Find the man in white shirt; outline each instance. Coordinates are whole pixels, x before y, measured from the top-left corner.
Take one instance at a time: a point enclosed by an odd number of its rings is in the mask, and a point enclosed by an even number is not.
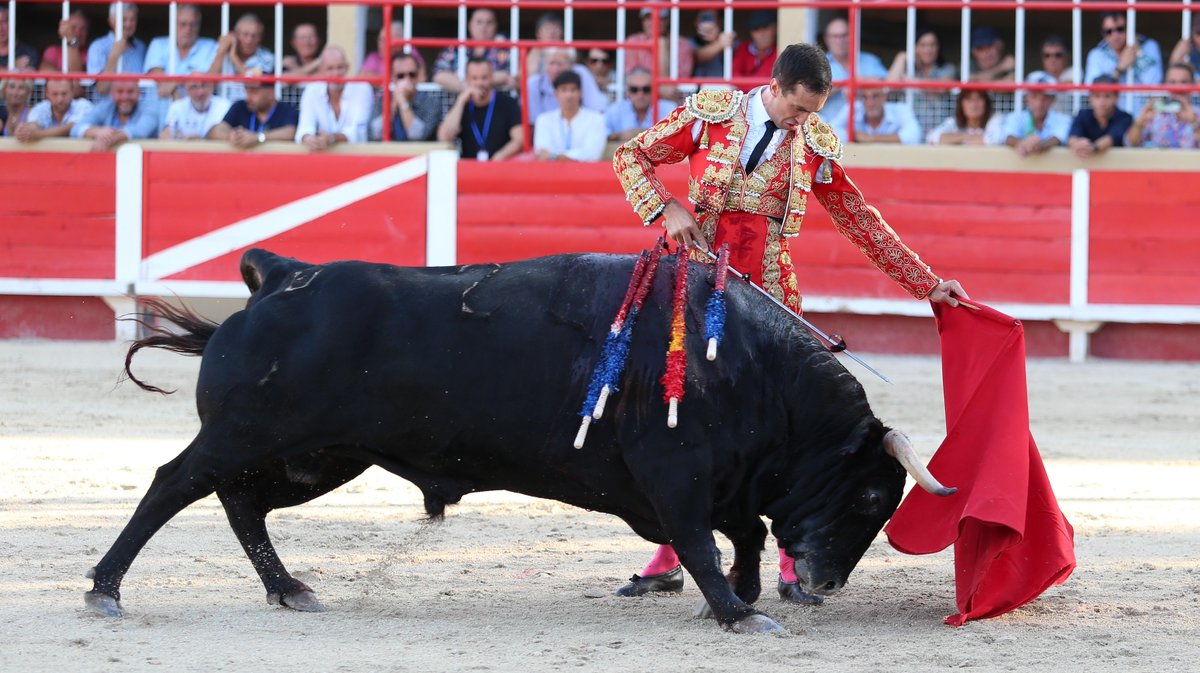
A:
[[[312,82],[305,87],[300,101],[299,121],[294,141],[307,147],[312,151],[324,151],[339,143],[362,143],[368,140],[368,129],[374,103],[374,95],[370,85],[363,82],[342,83],[338,82]],[[323,50],[318,74],[336,77],[346,77],[349,72],[349,65],[344,51],[340,47],[329,45]]]
[[[581,80],[580,75],[572,70],[565,70],[557,75],[554,81],[554,89],[559,108],[544,112],[537,118],[534,136],[534,147],[536,158],[543,160],[598,161],[603,153],[607,137],[604,116],[598,112],[582,107]]]
[[[73,99],[73,85],[69,80],[51,79],[45,83],[45,99],[31,109],[26,123],[19,126],[16,131],[16,137],[21,142],[29,142],[48,137],[68,137],[72,126],[94,107],[86,98]]]
[[[214,96],[214,83],[209,81],[192,80],[186,84],[187,98],[172,102],[167,111],[164,125],[159,134],[160,139],[174,139],[178,140],[203,139],[213,127],[222,121],[231,104],[229,100],[219,96]]]
[[[921,128],[911,107],[903,102],[887,102],[887,90],[880,88],[860,89],[859,103],[855,108],[854,133],[854,142],[921,144],[923,136]],[[838,118],[830,123],[841,137],[845,137],[848,112],[844,107]]]

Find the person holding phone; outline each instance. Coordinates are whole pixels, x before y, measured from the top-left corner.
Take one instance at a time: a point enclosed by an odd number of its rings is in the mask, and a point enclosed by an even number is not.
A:
[[[1174,92],[1164,96],[1151,98],[1142,108],[1126,135],[1125,144],[1131,147],[1194,149],[1200,146],[1200,121],[1187,93]],[[1189,63],[1176,63],[1168,66],[1165,84],[1184,86],[1194,84],[1195,72]]]

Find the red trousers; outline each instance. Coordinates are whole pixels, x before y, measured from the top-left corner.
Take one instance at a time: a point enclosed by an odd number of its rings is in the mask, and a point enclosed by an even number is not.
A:
[[[767,216],[737,211],[724,211],[719,216],[711,245],[712,251],[717,252],[723,244],[728,243],[730,248],[730,266],[738,271],[749,275],[754,282],[798,313],[801,312],[801,297],[786,238],[780,234],[781,225]]]

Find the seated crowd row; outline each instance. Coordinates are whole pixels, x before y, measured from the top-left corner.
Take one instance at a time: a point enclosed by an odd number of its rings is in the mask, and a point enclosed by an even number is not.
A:
[[[274,56],[261,45],[264,24],[253,14],[242,14],[231,32],[217,40],[199,37],[200,9],[191,5],[178,6],[176,30],[177,59],[170,65],[168,37],[155,38],[147,48],[136,36],[137,7],[125,2],[110,8],[110,33],[83,50],[78,39],[71,38],[65,56],[71,67],[85,65],[90,73],[142,73],[186,76],[185,81],[162,81],[142,92],[134,80],[97,80],[96,91],[103,96],[93,107],[75,81],[51,80],[46,84],[46,101],[30,107],[31,80],[9,79],[4,84],[3,133],[25,141],[62,135],[90,138],[98,151],[132,138],[224,139],[240,148],[274,140],[291,140],[315,150],[383,137],[385,123],[393,140],[459,140],[463,158],[500,160],[519,154],[524,144],[521,109],[515,94],[522,90],[534,130],[533,147],[538,158],[597,161],[609,140],[624,142],[669,113],[677,101],[668,87],[652,105],[649,51],[627,51],[624,95],[609,105],[610,54],[593,48],[584,64],[577,63],[573,49],[544,48],[531,51],[525,86],[515,86],[507,67],[508,49],[469,49],[465,81],[458,79],[458,49],[444,49],[434,65],[433,81],[444,91],[458,94],[447,107],[443,93],[417,89],[426,78],[426,64],[418,52],[392,52],[391,110],[386,116],[377,108],[375,92],[368,83],[311,82],[303,87],[298,109],[275,98],[275,88],[255,78],[274,72]],[[912,104],[887,101],[887,89],[866,84],[855,107],[855,141],[950,144],[1009,144],[1025,155],[1068,143],[1082,156],[1116,145],[1195,148],[1200,134],[1200,121],[1187,93],[1147,98],[1135,117],[1117,108],[1115,92],[1093,92],[1090,106],[1072,119],[1055,107],[1055,91],[1026,91],[1026,108],[997,115],[992,95],[980,89],[965,89],[954,102],[954,113],[938,123],[929,123],[929,109],[946,110],[949,92],[916,92]],[[768,80],[777,38],[773,11],[750,13],[751,39],[740,43],[733,34],[711,33],[716,24],[711,12],[698,13],[697,32],[710,38],[679,59],[694,73],[734,45],[734,75]],[[1132,70],[1137,82],[1160,83],[1161,55],[1151,39],[1124,44],[1124,13],[1110,13],[1102,18],[1103,42],[1088,55],[1088,83],[1113,83]],[[911,76],[902,52],[887,71],[873,54],[860,52],[857,68],[859,79],[957,81],[957,69],[941,60],[936,32],[919,30]],[[316,28],[304,23],[293,32],[293,53],[281,63],[284,73],[345,77],[352,71],[344,50],[330,44],[318,54]],[[1000,81],[1012,77],[1012,60],[994,31],[984,25],[972,32],[973,81]],[[827,23],[822,34],[835,81],[848,77],[849,29],[844,18]],[[1042,43],[1044,68],[1025,77],[1028,84],[1047,85],[1073,79],[1065,65],[1066,47],[1053,36]],[[1166,70],[1166,84],[1192,85],[1195,81],[1194,60],[1200,60],[1200,44],[1191,44],[1191,51],[1178,48]],[[481,7],[472,13],[468,26],[473,39],[497,39],[495,11]],[[849,109],[843,92],[834,91],[821,114],[846,135]],[[538,40],[562,40],[561,18],[549,13],[538,20]],[[385,67],[383,37],[357,74],[381,74]],[[186,77],[195,74],[246,75],[247,79],[218,84]],[[82,31],[68,19],[59,28],[65,39]],[[394,22],[390,33],[399,39],[404,25]],[[126,39],[115,39],[118,18]],[[648,27],[650,10],[641,11]]]

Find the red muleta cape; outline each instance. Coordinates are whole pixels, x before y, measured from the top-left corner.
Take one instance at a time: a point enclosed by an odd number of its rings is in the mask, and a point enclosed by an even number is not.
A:
[[[979,311],[933,304],[941,344],[947,435],[929,464],[930,471],[945,485],[958,487],[958,494],[938,498],[918,488],[912,489],[885,529],[891,545],[905,554],[930,554],[954,544],[957,613],[946,618],[947,625],[960,626],[969,620],[999,616],[1032,601],[1051,586],[1065,582],[1076,566],[1073,544],[1073,530],[1058,506],[1029,426],[1023,328],[1019,321],[978,303]]]

